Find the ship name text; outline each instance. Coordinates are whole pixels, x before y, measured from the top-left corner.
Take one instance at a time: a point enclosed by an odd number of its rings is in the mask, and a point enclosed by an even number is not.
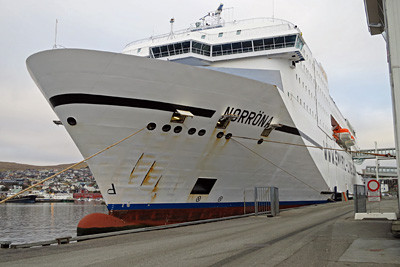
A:
[[[262,127],[264,128],[269,126],[274,116],[270,116],[266,114],[262,111],[257,112],[251,111],[245,109],[241,109],[232,107],[232,108],[228,106],[224,114],[225,115],[231,114],[236,115],[235,117],[230,120],[233,122],[237,121],[236,122],[250,125]]]

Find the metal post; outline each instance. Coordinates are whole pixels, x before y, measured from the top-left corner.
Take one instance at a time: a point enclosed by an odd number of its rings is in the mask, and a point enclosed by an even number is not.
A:
[[[255,215],[258,215],[258,210],[257,195],[257,187],[255,187],[254,200],[255,211]]]
[[[357,213],[358,213],[358,188],[356,184],[352,187],[354,187],[354,191],[353,189],[354,195],[353,194],[354,203],[354,212]]]
[[[276,204],[275,187],[272,187],[270,191],[270,200],[271,210],[271,214],[272,216],[276,216]]]

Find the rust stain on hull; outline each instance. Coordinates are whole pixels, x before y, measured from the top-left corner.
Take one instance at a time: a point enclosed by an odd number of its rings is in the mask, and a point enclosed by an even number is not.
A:
[[[129,181],[129,182],[127,183],[132,184],[132,179],[136,178],[138,176],[134,174],[135,169],[136,169],[139,164],[139,163],[142,159],[144,155],[144,153],[142,153],[142,154],[139,158],[135,165],[130,174]]]
[[[149,181],[153,178],[155,177],[151,175],[154,170],[154,167],[156,163],[156,161],[154,161],[146,175],[143,180],[140,186],[147,185],[151,185],[151,183]]]

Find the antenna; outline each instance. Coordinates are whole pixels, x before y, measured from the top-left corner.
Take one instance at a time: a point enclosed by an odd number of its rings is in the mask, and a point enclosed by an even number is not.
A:
[[[55,30],[55,37],[53,49],[56,49],[57,47],[57,33],[58,19],[56,19]]]
[[[272,0],[272,19],[274,19],[275,7],[275,0]]]
[[[171,18],[170,21],[171,28],[169,36],[169,38],[173,39],[174,36],[173,27],[175,20],[174,18]]]

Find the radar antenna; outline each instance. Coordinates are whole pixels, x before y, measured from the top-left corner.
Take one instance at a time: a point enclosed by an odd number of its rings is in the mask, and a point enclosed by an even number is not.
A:
[[[210,12],[209,12],[204,16],[199,19],[202,21],[202,26],[208,26],[219,25],[221,22],[221,14],[223,10],[223,3],[220,3],[220,4],[216,11]],[[208,17],[215,21],[206,21],[207,16]],[[200,23],[196,23],[196,27],[200,27],[201,24]]]

